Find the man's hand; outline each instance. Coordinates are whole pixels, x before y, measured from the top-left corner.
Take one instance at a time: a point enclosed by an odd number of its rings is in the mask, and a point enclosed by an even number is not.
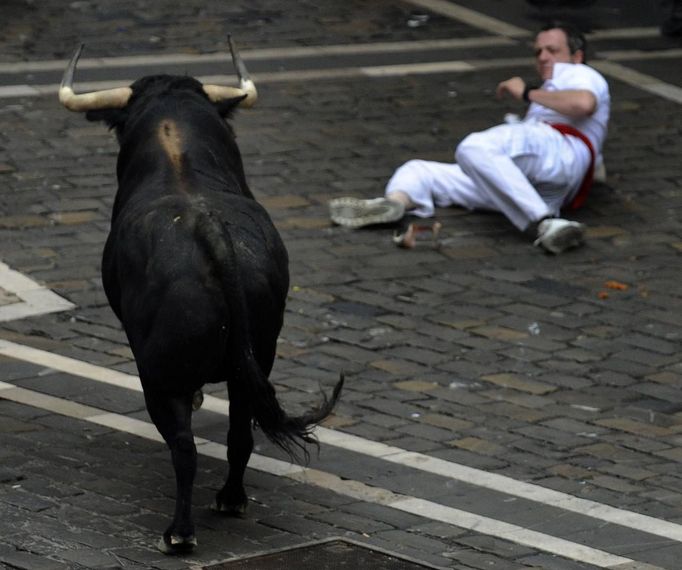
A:
[[[501,99],[508,95],[517,100],[522,100],[525,87],[526,87],[526,83],[521,77],[515,76],[498,84],[496,90],[496,98]]]

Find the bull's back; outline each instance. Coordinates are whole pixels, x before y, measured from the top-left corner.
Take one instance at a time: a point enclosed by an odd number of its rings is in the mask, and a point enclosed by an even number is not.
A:
[[[280,328],[288,286],[288,263],[286,250],[266,211],[252,199],[229,194],[210,194],[200,197],[170,196],[123,211],[113,223],[103,262],[103,279],[106,292],[127,333],[143,381],[176,391],[194,390],[205,382],[224,381],[235,365],[244,343],[251,343],[255,355],[265,372],[269,373]]]

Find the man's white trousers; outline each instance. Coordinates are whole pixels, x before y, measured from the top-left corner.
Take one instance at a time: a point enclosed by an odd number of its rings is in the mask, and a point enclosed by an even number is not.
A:
[[[386,195],[399,191],[405,192],[418,207],[410,212],[421,217],[434,216],[434,206],[443,207],[455,205],[471,209],[481,209],[502,212],[520,231],[546,217],[558,215],[561,207],[570,202],[580,186],[590,161],[590,154],[585,144],[576,137],[563,135],[545,123],[532,121],[510,124],[503,124],[481,132],[470,134],[458,145],[455,155],[457,163],[444,163],[412,159],[397,169],[386,187]]]

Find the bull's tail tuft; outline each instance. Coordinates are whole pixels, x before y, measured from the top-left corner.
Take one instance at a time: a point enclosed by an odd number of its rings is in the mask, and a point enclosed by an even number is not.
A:
[[[248,381],[251,388],[251,399],[255,422],[270,440],[288,454],[292,461],[299,460],[302,453],[304,463],[308,463],[310,456],[305,444],[315,445],[319,450],[319,444],[313,432],[314,428],[326,418],[331,413],[339,398],[345,379],[342,372],[330,398],[321,390],[322,401],[317,407],[299,416],[291,417],[286,413],[277,400],[274,387],[263,373],[251,354],[249,369],[250,373]]]

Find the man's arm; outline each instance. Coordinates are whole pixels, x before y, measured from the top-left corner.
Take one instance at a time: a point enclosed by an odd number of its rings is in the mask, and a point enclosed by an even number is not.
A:
[[[567,116],[577,118],[593,115],[597,107],[597,101],[595,96],[591,91],[583,89],[548,91],[537,88],[529,91],[527,96],[529,101],[537,103]],[[496,94],[499,99],[507,95],[522,101],[526,84],[521,77],[513,77],[498,84]]]

